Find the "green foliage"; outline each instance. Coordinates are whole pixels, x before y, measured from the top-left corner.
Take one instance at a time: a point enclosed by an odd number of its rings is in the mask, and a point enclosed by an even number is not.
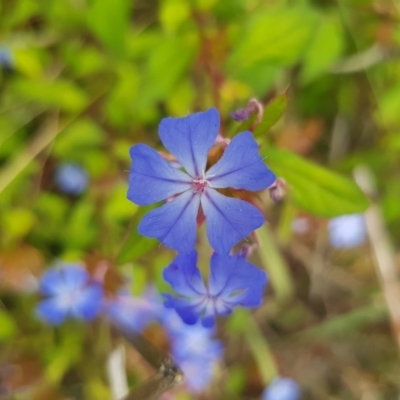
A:
[[[127,0],[116,0],[111,2],[106,0],[93,0],[92,3],[87,12],[88,18],[88,26],[96,37],[114,54],[120,57],[125,54],[126,46],[126,37],[129,24],[130,2]]]
[[[246,245],[260,244],[250,255],[250,261],[269,272],[269,283],[263,304],[251,315],[240,310],[218,324],[218,336],[227,346],[225,362],[214,372],[215,382],[205,395],[210,398],[256,398],[275,373],[292,376],[307,388],[306,398],[362,398],[367,391],[373,398],[394,399],[399,388],[397,351],[388,328],[391,322],[386,309],[387,291],[377,280],[369,243],[353,249],[335,249],[330,245],[326,218],[366,211],[370,202],[350,177],[355,166],[369,166],[377,186],[377,195],[370,201],[383,211],[381,225],[386,227],[396,253],[399,247],[400,189],[399,179],[400,133],[400,62],[397,55],[400,42],[399,11],[394,2],[363,0],[347,2],[208,0],[84,0],[1,0],[0,5],[0,50],[11,50],[11,67],[0,66],[0,342],[5,345],[0,357],[0,392],[15,385],[15,398],[111,398],[104,364],[117,339],[105,320],[50,329],[37,320],[33,312],[39,298],[35,288],[44,268],[58,261],[83,261],[95,257],[109,266],[108,296],[120,289],[121,278],[127,276],[136,296],[150,285],[161,291],[171,290],[162,279],[162,271],[175,255],[154,240],[138,235],[138,222],[151,207],[137,207],[126,198],[130,164],[129,147],[141,142],[163,151],[156,129],[161,117],[180,116],[214,106],[221,112],[221,133],[226,139],[241,131],[252,130],[268,166],[288,184],[280,205],[269,202],[267,190],[249,198],[266,214],[267,224],[246,240]],[[88,186],[81,194],[66,193],[55,179],[58,166],[72,162],[82,166],[89,178]],[[229,119],[229,114],[255,97],[265,106],[260,124],[256,115],[239,124]],[[134,353],[127,352],[127,376],[132,386],[150,373]],[[201,266],[206,271],[211,251],[202,225],[198,241]],[[165,344],[165,336],[151,326],[148,333],[154,342]],[[193,399],[181,385],[176,398]],[[34,359],[35,375],[24,369]],[[321,374],[321,348],[327,366]],[[54,391],[42,396],[42,388]]]
[[[304,83],[308,83],[323,74],[342,54],[344,45],[343,42],[342,33],[336,21],[327,18],[320,20],[319,25],[312,37],[312,40],[307,49],[304,56],[304,61],[301,73],[301,78]]]
[[[284,178],[288,185],[288,189],[289,195],[298,207],[315,215],[327,217],[332,217],[344,214],[356,213],[365,211],[369,204],[367,199],[355,182],[330,170],[324,168],[305,160],[298,156],[284,149],[267,149],[263,151],[267,159],[269,166],[275,171],[277,175]]]
[[[13,90],[24,100],[28,100],[46,107],[55,109],[59,108],[65,111],[73,113],[81,111],[88,104],[88,97],[85,92],[71,82],[61,79],[54,81],[32,80],[20,79],[14,81]]]
[[[265,106],[262,119],[255,129],[253,134],[257,137],[265,134],[277,123],[284,113],[287,105],[287,94],[283,94],[275,98]]]
[[[6,342],[12,339],[16,333],[17,332],[17,328],[15,323],[12,317],[4,311],[0,310],[0,344],[4,342]]]
[[[228,64],[230,72],[243,68],[260,61],[277,66],[286,66],[291,65],[298,61],[302,55],[316,28],[318,21],[318,16],[313,10],[306,8],[293,7],[291,8],[280,8],[270,9],[264,12],[259,13],[249,21],[245,29],[238,36],[238,43],[229,59]]]

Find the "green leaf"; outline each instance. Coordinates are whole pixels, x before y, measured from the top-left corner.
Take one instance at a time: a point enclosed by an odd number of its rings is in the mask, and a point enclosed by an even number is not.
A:
[[[132,227],[129,236],[123,244],[120,250],[116,259],[116,264],[122,264],[136,260],[140,257],[156,247],[159,242],[155,239],[142,236],[138,234],[137,228],[144,214],[148,212],[152,207],[141,207],[135,216],[135,222]]]
[[[279,78],[280,71],[282,70],[278,67],[267,64],[262,60],[254,63],[231,74],[231,78],[242,83],[246,84],[246,86],[250,87],[255,97],[263,98],[269,90]]]
[[[137,259],[148,252],[156,247],[158,243],[156,239],[144,237],[139,236],[136,230],[132,230],[131,234],[121,249],[117,257],[116,262],[118,264],[123,264]]]
[[[228,61],[227,66],[230,73],[247,67],[257,62],[262,61],[266,64],[278,66],[287,66],[292,65],[298,61],[302,55],[313,33],[318,20],[318,16],[313,10],[302,7],[291,7],[289,8],[283,8],[269,9],[262,13],[258,13],[250,23],[246,30],[239,35],[238,42],[231,56]]]
[[[198,48],[197,38],[190,35],[185,37],[168,38],[161,41],[151,52],[147,67],[147,73],[141,93],[141,100],[138,105],[145,108],[150,104],[155,101],[163,99],[173,94],[172,91],[182,77],[186,76],[188,69],[193,59]]]
[[[342,34],[336,22],[332,20],[325,19],[320,21],[318,29],[305,53],[303,66],[301,72],[301,79],[303,83],[308,83],[326,71],[341,55],[343,48],[343,41]]]
[[[17,93],[27,100],[30,100],[42,105],[48,106],[50,108],[58,107],[65,111],[72,112],[72,113],[81,111],[87,104],[89,99],[85,92],[77,86],[71,82],[60,78],[57,81],[31,80],[21,78],[15,81],[12,87],[16,93]]]
[[[389,318],[387,308],[384,304],[377,303],[354,309],[346,313],[335,316],[325,322],[304,331],[299,334],[298,337],[310,340],[321,339],[325,340],[331,338],[348,338],[352,335],[360,335],[360,330],[364,330],[369,326],[388,321]]]
[[[125,182],[115,187],[108,197],[107,201],[104,207],[104,215],[106,219],[110,222],[124,220],[132,217],[138,209],[138,206],[127,199],[126,194],[127,190]]]
[[[365,211],[369,204],[369,202],[359,187],[351,180],[332,171],[312,163],[287,150],[281,149],[270,149],[271,148],[262,151],[268,165],[273,170],[277,176],[284,178],[288,184],[288,191],[291,198],[298,207],[314,215],[328,217],[361,212]]]
[[[63,228],[63,240],[68,249],[84,249],[92,245],[98,233],[98,228],[95,224],[95,209],[94,204],[87,199],[83,199],[72,208],[72,209],[67,221]]]
[[[278,96],[271,101],[265,106],[262,120],[259,124],[254,131],[254,136],[259,136],[268,132],[273,125],[275,125],[282,116],[283,115],[287,105],[287,98],[286,93]]]
[[[240,124],[234,131],[235,134],[249,130],[250,130],[255,121],[257,117],[256,115],[252,115],[249,119],[240,123]]]
[[[190,8],[187,0],[163,0],[160,5],[159,14],[159,18],[162,25],[165,31],[169,33],[174,33],[184,21],[190,20]]]
[[[100,146],[105,137],[104,131],[101,128],[96,122],[88,118],[81,118],[66,128],[56,139],[54,143],[53,151],[56,156],[67,159],[74,155],[78,151],[87,153],[88,149]]]
[[[9,314],[2,310],[0,310],[0,343],[2,342],[6,342],[11,339],[13,338],[17,331],[17,328],[13,318],[12,318]]]
[[[88,11],[88,26],[101,42],[114,54],[118,56],[124,55],[126,50],[126,39],[129,23],[129,16],[130,2],[127,0],[115,0],[111,1],[107,0],[94,0],[93,4]]]
[[[31,210],[24,208],[11,208],[4,214],[2,222],[5,233],[8,238],[12,240],[23,238],[33,227],[37,220],[36,216],[32,212]]]

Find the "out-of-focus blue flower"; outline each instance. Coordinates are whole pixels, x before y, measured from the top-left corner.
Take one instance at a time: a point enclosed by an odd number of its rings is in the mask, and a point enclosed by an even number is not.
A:
[[[77,164],[71,163],[63,163],[58,166],[55,173],[55,180],[59,188],[63,191],[68,194],[74,195],[78,195],[82,193],[86,188],[88,184],[89,178],[87,173],[82,167]]]
[[[201,392],[205,390],[210,384],[215,373],[215,369],[218,363],[214,360],[200,357],[188,357],[180,360],[178,358],[177,362],[184,374],[186,384],[190,392],[196,394]]]
[[[10,48],[6,46],[0,46],[0,67],[4,68],[5,70],[9,70],[13,69],[15,62],[14,63],[14,58],[12,52]]]
[[[219,131],[220,120],[218,112],[214,107],[207,111],[192,114],[184,118],[166,118],[161,121],[159,128],[159,135],[164,146],[175,156],[186,172],[173,168],[163,159],[159,153],[147,145],[139,144],[132,147],[130,153],[133,162],[129,179],[128,199],[139,205],[147,205],[176,196],[173,200],[151,211],[145,215],[138,228],[140,234],[156,238],[169,247],[186,254],[194,249],[196,238],[196,219],[200,204],[206,218],[207,236],[213,248],[221,254],[228,254],[232,246],[263,224],[264,218],[260,211],[248,202],[222,195],[215,189],[230,188],[257,191],[269,187],[277,177],[267,168],[258,152],[258,146],[250,132],[244,132],[237,135],[227,147],[221,159],[206,172],[207,154],[214,144]]]
[[[366,228],[364,216],[363,214],[352,214],[350,215],[345,215],[331,219],[328,224],[329,236],[330,242],[333,247],[340,248],[348,248],[357,247],[366,241]]]
[[[215,330],[211,328],[206,328],[199,323],[192,325],[188,325],[184,323],[175,310],[164,308],[163,316],[161,320],[162,323],[168,333],[172,343],[172,348],[173,358],[181,360],[187,358],[200,357],[215,360],[221,358],[223,353],[223,347],[220,341],[214,340]]]
[[[186,386],[193,393],[198,393],[202,391],[209,385],[211,381],[218,363],[221,359],[223,354],[223,346],[221,342],[214,339],[215,330],[203,327],[200,323],[193,325],[188,325],[182,322],[175,310],[164,309],[161,319],[170,339],[172,356],[184,373]]]
[[[134,297],[128,291],[123,291],[113,299],[106,301],[104,308],[105,313],[112,322],[120,329],[127,332],[135,331],[138,332],[142,331],[150,322],[156,319],[160,308],[159,303],[153,294],[148,291],[142,296]]]
[[[217,365],[223,354],[223,347],[221,342],[214,339],[214,330],[205,328],[199,324],[189,326],[182,322],[175,310],[165,308],[162,304],[159,294],[150,286],[141,297],[133,297],[126,291],[119,294],[115,299],[106,301],[103,311],[116,327],[128,333],[142,331],[150,322],[157,321],[164,327],[169,339],[172,357],[184,372],[186,385],[190,392],[198,393],[205,389],[210,383]]]
[[[91,281],[88,272],[83,268],[78,265],[67,264],[58,269],[49,269],[43,276],[40,283],[40,289],[42,293],[46,298],[37,305],[37,313],[40,318],[52,325],[59,325],[68,317],[85,320],[91,320],[95,318],[99,311],[102,304],[103,296],[103,291],[100,284]]]
[[[193,250],[190,254],[177,256],[169,266],[164,270],[163,277],[174,289],[180,297],[175,297],[169,294],[164,294],[166,307],[175,309],[185,323],[190,324],[196,323],[200,318],[204,327],[213,327],[215,315],[226,315],[230,313],[235,306],[251,307],[261,305],[263,289],[267,280],[266,273],[248,262],[242,257],[237,255],[231,256],[220,255],[216,253],[213,254],[210,263],[210,270],[209,287],[205,286],[197,265],[197,252]]]
[[[265,389],[262,396],[262,400],[299,400],[301,395],[300,389],[297,383],[292,379],[279,377],[274,379],[270,385]]]

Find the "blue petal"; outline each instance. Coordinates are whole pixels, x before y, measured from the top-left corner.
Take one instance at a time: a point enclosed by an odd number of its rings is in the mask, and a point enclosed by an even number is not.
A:
[[[197,251],[193,251],[186,255],[179,254],[168,267],[163,270],[163,277],[179,295],[194,297],[202,297],[207,291],[206,289],[200,273],[196,265],[197,261]]]
[[[68,312],[67,308],[63,307],[54,299],[48,299],[42,301],[37,305],[36,312],[39,317],[43,320],[52,325],[60,325],[64,321],[66,317]]]
[[[164,292],[164,306],[168,308],[174,308],[178,314],[185,323],[189,325],[193,325],[197,322],[199,318],[200,312],[197,308],[197,304],[192,304],[189,300],[180,298],[173,297],[173,296]]]
[[[211,108],[204,112],[195,113],[183,118],[166,118],[161,121],[159,128],[159,135],[164,146],[177,158],[180,163],[191,176],[200,178],[204,177],[204,173],[206,165],[208,152],[214,143],[219,131],[220,119],[218,112],[215,108]]]
[[[46,272],[41,279],[40,284],[40,289],[43,294],[50,296],[61,294],[66,292],[70,292],[82,286],[88,281],[89,277],[88,272],[83,268],[77,265],[65,265],[59,269],[51,269]]]
[[[70,313],[72,317],[79,319],[87,320],[91,320],[95,318],[99,312],[102,305],[103,296],[103,292],[102,287],[98,284],[91,284],[84,288],[82,288],[79,294],[79,298],[75,304],[71,308]]]
[[[257,191],[267,188],[275,182],[276,177],[266,166],[259,154],[258,145],[250,132],[243,132],[234,137],[230,144],[229,144],[220,160],[208,170],[206,176],[208,180],[213,188],[226,188],[231,187],[237,189],[243,189],[253,191]]]
[[[215,375],[216,361],[205,358],[201,358],[193,355],[192,356],[183,358],[181,359],[177,359],[178,364],[182,370],[184,374],[185,378],[185,384],[188,388],[190,392],[194,394],[199,396],[209,386],[212,380]],[[199,398],[198,396],[195,398]]]
[[[276,377],[271,383],[264,391],[262,395],[262,400],[278,400],[276,399],[285,400],[299,400],[301,396],[301,392],[300,388],[296,382],[290,378]]]
[[[229,254],[231,247],[264,223],[264,217],[258,209],[249,203],[241,200],[227,197],[212,189],[208,188],[201,196],[201,203],[206,220],[207,235],[210,243],[214,250],[221,254]]]
[[[249,306],[255,306],[261,304],[263,294],[263,290],[267,280],[266,272],[249,263],[243,258],[237,255],[231,256],[225,256],[214,253],[211,259],[211,268],[209,284],[209,293],[223,300],[226,306],[231,307],[235,305]]]
[[[214,327],[215,325],[215,319],[214,315],[207,315],[201,319],[201,323],[203,327],[209,329]]]
[[[128,332],[137,331],[135,332],[142,331],[156,316],[155,310],[153,304],[143,297],[133,297],[127,294],[123,294],[114,299],[107,302],[105,309],[107,315],[113,323],[121,329]]]
[[[192,180],[188,175],[181,171],[170,166],[162,157],[159,153],[148,146],[143,144],[134,145],[130,150],[130,154],[132,159],[132,166],[129,178],[128,199],[139,205],[149,205],[190,189]]]
[[[196,220],[199,208],[200,196],[191,191],[186,191],[170,202],[162,206],[147,213],[139,224],[138,230],[141,235],[155,238],[162,242],[163,244],[184,254],[192,251],[195,245],[196,239]]]

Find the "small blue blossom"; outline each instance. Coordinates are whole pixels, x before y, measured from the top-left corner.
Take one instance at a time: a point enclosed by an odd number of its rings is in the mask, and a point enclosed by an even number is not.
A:
[[[226,315],[231,313],[232,309],[236,306],[253,307],[261,304],[264,285],[267,280],[266,273],[249,263],[240,255],[228,256],[215,253],[211,256],[209,285],[206,287],[197,266],[197,252],[193,251],[188,255],[179,254],[163,272],[163,277],[173,288],[177,293],[179,297],[175,297],[169,294],[164,294],[166,307],[175,309],[185,323],[194,325],[200,318],[204,327],[213,327],[215,315]]]
[[[46,298],[37,305],[37,313],[40,318],[52,325],[59,325],[68,317],[85,320],[91,320],[96,317],[101,307],[103,298],[103,291],[100,284],[91,281],[88,273],[85,269],[78,265],[71,265],[67,264],[58,269],[49,269],[43,276],[40,282],[40,291]]]
[[[86,188],[88,184],[89,178],[87,173],[82,167],[77,164],[71,163],[63,163],[58,166],[55,173],[55,180],[59,188],[64,192],[68,194],[74,195],[78,195],[82,193]]]
[[[0,46],[0,67],[2,67],[6,70],[12,70],[14,66],[15,63],[14,58],[12,52],[10,48],[6,46]]]
[[[329,238],[332,246],[338,248],[351,248],[356,247],[364,243],[366,239],[366,228],[364,216],[363,214],[353,214],[349,215],[345,215],[331,219],[328,224]]]
[[[137,144],[130,149],[130,154],[133,161],[129,179],[128,199],[139,205],[147,205],[172,198],[172,200],[146,214],[137,228],[142,235],[156,238],[169,247],[183,253],[189,253],[193,250],[196,240],[196,218],[201,204],[206,220],[207,236],[212,247],[221,254],[229,254],[231,247],[264,223],[264,217],[260,211],[248,202],[222,195],[215,189],[230,188],[257,191],[266,188],[275,182],[276,176],[267,168],[258,152],[258,145],[250,132],[242,132],[233,139],[218,162],[206,171],[207,157],[209,151],[216,141],[219,132],[220,118],[218,112],[214,107],[205,112],[195,113],[183,118],[166,118],[161,121],[159,128],[159,136],[166,149],[175,156],[186,172],[174,168],[156,151],[147,145]]]
[[[279,377],[274,379],[270,385],[265,389],[262,396],[262,400],[299,400],[301,395],[300,389],[297,383],[292,379]]]

